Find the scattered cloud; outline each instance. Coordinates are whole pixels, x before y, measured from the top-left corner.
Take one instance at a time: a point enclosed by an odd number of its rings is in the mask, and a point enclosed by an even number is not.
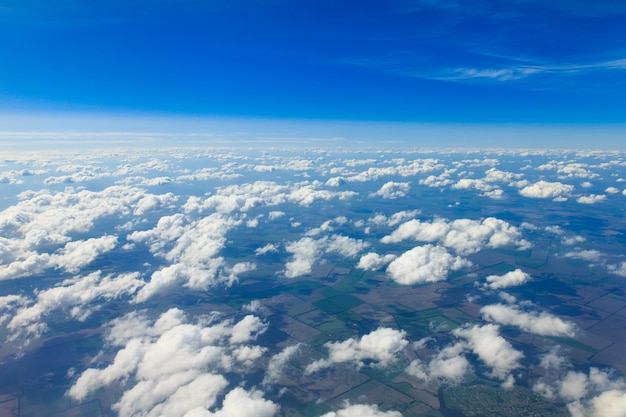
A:
[[[509,305],[499,304],[483,306],[480,310],[484,319],[488,321],[492,321],[504,325],[510,325],[515,326],[524,331],[540,335],[549,336],[574,337],[576,328],[571,322],[565,321],[547,312],[524,311],[517,307]]]
[[[529,243],[521,238],[521,233],[519,229],[500,219],[490,217],[480,221],[468,219],[460,219],[449,221],[437,218],[430,222],[425,222],[415,219],[409,221],[402,224],[389,235],[382,238],[380,242],[388,244],[400,242],[409,239],[427,242],[438,242],[444,246],[452,249],[461,254],[469,254],[477,252],[486,247],[493,248],[513,245],[523,248],[529,247]]]
[[[137,272],[118,275],[103,275],[98,271],[85,276],[78,276],[64,281],[49,289],[38,292],[35,299],[21,297],[17,300],[5,299],[13,304],[11,317],[6,327],[12,334],[11,339],[28,337],[29,338],[40,337],[48,328],[46,319],[53,315],[67,320],[71,319],[83,321],[102,305],[94,305],[94,301],[99,300],[107,301],[132,295],[145,284]]]
[[[292,345],[285,348],[280,352],[271,357],[267,365],[265,375],[261,385],[266,386],[278,383],[282,374],[283,369],[288,362],[299,350],[301,345],[297,343],[296,345]]]
[[[594,204],[605,201],[607,199],[606,195],[600,194],[601,195],[595,194],[585,196],[581,196],[576,199],[577,202],[583,204]]]
[[[354,258],[362,251],[368,247],[370,243],[342,235],[334,234],[330,236],[324,236],[318,239],[314,239],[308,236],[287,244],[285,248],[289,253],[293,254],[293,258],[285,264],[285,276],[288,278],[293,278],[307,274],[311,272],[314,264],[325,254],[334,254],[349,258]]]
[[[368,222],[372,224],[377,226],[386,225],[392,227],[406,220],[414,217],[421,212],[418,210],[404,210],[395,213],[388,217],[383,214],[376,214],[375,216],[368,219]]]
[[[454,256],[448,253],[446,249],[440,246],[434,246],[430,244],[416,247],[402,254],[391,262],[387,268],[386,273],[396,282],[405,285],[410,285],[437,282],[446,279],[450,271],[455,271],[470,266],[471,262],[458,256]]]
[[[370,194],[373,196],[379,196],[386,199],[395,199],[401,197],[405,197],[410,189],[410,184],[407,182],[397,182],[389,181],[382,186],[377,192]]]
[[[341,409],[337,411],[333,411],[322,415],[321,417],[402,417],[402,413],[393,410],[385,411],[380,410],[377,405],[356,404],[352,405],[348,403],[343,405]]]
[[[348,363],[360,368],[366,365],[366,362],[372,362],[372,366],[386,367],[396,360],[398,353],[404,349],[408,344],[405,332],[389,328],[379,328],[365,335],[358,339],[351,338],[341,342],[328,342],[324,344],[329,353],[328,358],[320,359],[309,364],[305,369],[305,374],[309,374],[314,373],[338,363]]]
[[[153,321],[138,313],[132,313],[114,321],[107,337],[108,343],[119,349],[110,365],[99,368],[88,368],[73,383],[68,392],[69,396],[80,401],[90,397],[98,389],[112,386],[116,389],[124,387],[122,395],[112,407],[122,417],[137,415],[153,416],[168,415],[194,416],[205,415],[272,416],[279,409],[274,403],[265,399],[259,391],[247,391],[239,387],[226,392],[220,408],[216,407],[219,397],[223,395],[229,384],[222,373],[237,369],[244,372],[249,363],[249,356],[242,361],[237,356],[243,347],[255,348],[246,344],[254,341],[255,337],[266,329],[267,325],[254,316],[247,316],[239,322],[229,320],[191,323],[180,309],[170,309]],[[256,353],[262,354],[263,348]]]
[[[457,383],[461,382],[465,375],[473,369],[464,354],[466,348],[465,344],[461,342],[443,348],[427,363],[422,362],[419,358],[412,361],[406,370],[407,373],[423,381],[429,382],[434,379],[442,380],[451,383]]]
[[[488,366],[489,366],[494,377],[505,380],[511,375],[511,371],[520,367],[520,361],[524,356],[521,352],[514,349],[499,333],[499,325],[487,324],[485,325],[475,325],[463,327],[453,330],[453,335],[466,340],[469,348],[474,353]]]
[[[498,275],[490,275],[485,278],[487,282],[485,285],[491,289],[495,290],[509,287],[522,285],[530,279],[530,275],[524,272],[520,269],[516,269],[500,276]]]
[[[110,251],[116,246],[117,236],[107,235],[99,238],[91,237],[84,240],[74,239],[82,234],[91,232],[99,221],[115,216],[121,217],[130,216],[137,210],[146,209],[146,199],[153,198],[166,204],[171,200],[171,196],[155,196],[137,188],[114,186],[100,191],[92,191],[69,188],[59,192],[44,190],[36,192],[28,191],[21,194],[21,202],[0,212],[0,231],[2,235],[0,239],[0,279],[11,279],[29,276],[40,273],[49,268],[62,268],[71,273],[76,273],[100,255]]]
[[[376,270],[380,269],[388,264],[397,258],[397,256],[392,254],[380,255],[374,252],[370,252],[360,257],[357,267],[358,268],[366,270]]]
[[[278,252],[278,248],[276,244],[269,243],[265,245],[256,249],[255,252],[256,255],[263,255],[269,253],[273,253]]]
[[[565,201],[573,190],[574,188],[572,185],[564,184],[560,182],[550,182],[541,180],[533,184],[526,186],[518,191],[522,196],[532,198],[538,198],[553,199],[553,201]]]

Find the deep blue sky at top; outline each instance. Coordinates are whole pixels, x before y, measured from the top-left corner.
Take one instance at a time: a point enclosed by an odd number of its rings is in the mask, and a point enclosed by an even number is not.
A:
[[[51,111],[156,113],[189,116],[215,116],[296,119],[395,121],[435,123],[523,123],[610,124],[626,122],[626,1],[593,0],[490,0],[381,0],[377,1],[185,0],[0,0],[0,111],[41,112]]]

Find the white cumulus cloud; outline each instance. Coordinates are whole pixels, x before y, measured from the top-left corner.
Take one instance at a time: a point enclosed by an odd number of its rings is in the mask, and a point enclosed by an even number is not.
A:
[[[324,344],[329,353],[328,358],[321,359],[313,362],[306,367],[305,374],[310,374],[338,363],[350,363],[360,368],[366,365],[366,361],[372,361],[374,366],[379,366],[384,367],[396,360],[397,354],[405,348],[408,343],[405,332],[389,328],[379,328],[365,335],[358,339],[351,338],[341,342],[328,342]]]
[[[561,201],[566,200],[569,195],[573,190],[574,186],[568,184],[564,184],[560,182],[549,182],[544,180],[540,180],[519,190],[519,192],[522,196],[532,198],[539,198],[552,199],[556,201]]]
[[[492,289],[499,289],[522,285],[530,279],[530,275],[524,272],[519,268],[512,271],[508,272],[503,275],[490,275],[485,278],[487,282],[486,286]]]
[[[404,285],[409,285],[434,282],[445,280],[449,272],[461,269],[470,266],[471,262],[458,256],[454,256],[448,253],[446,249],[440,246],[435,246],[430,245],[419,246],[405,252],[390,263],[386,271],[389,276],[395,281]]]
[[[500,324],[516,326],[522,330],[532,333],[547,336],[563,336],[572,337],[575,333],[575,326],[571,323],[563,320],[546,312],[524,311],[514,306],[499,304],[483,306],[480,310],[485,320],[492,321]]]
[[[499,333],[499,326],[490,324],[484,325],[476,325],[455,329],[452,333],[456,336],[466,340],[470,349],[487,365],[492,369],[492,375],[505,381],[510,375],[511,371],[520,367],[520,361],[524,356],[521,352],[514,349],[509,342],[504,339]]]
[[[240,356],[242,351],[255,351],[255,346],[245,345],[266,329],[266,325],[254,316],[247,316],[236,324],[232,321],[190,323],[183,312],[177,309],[170,309],[153,322],[140,314],[134,313],[115,320],[107,338],[108,342],[119,349],[111,363],[105,367],[89,368],[81,374],[68,391],[69,396],[82,402],[100,388],[110,386],[123,387],[123,393],[112,407],[120,417],[140,415],[149,417],[166,416],[202,415],[255,417],[260,415],[271,416],[279,409],[275,404],[263,398],[262,393],[255,391],[247,391],[238,387],[227,392],[220,407],[215,406],[229,384],[222,374],[235,368],[244,371],[249,364],[249,355]]]

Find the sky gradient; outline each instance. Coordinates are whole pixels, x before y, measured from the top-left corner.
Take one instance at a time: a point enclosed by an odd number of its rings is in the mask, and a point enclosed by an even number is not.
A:
[[[213,120],[230,121],[236,133],[237,120],[265,120],[250,131],[248,139],[264,135],[264,125],[281,126],[281,135],[289,137],[289,125],[299,122],[312,125],[308,137],[335,127],[337,136],[355,138],[362,134],[348,126],[364,121],[386,125],[388,134],[424,145],[416,132],[427,133],[423,126],[472,126],[476,129],[518,131],[546,126],[556,144],[567,144],[567,131],[602,132],[594,137],[600,145],[624,147],[613,139],[616,131],[624,132],[626,108],[626,3],[605,1],[466,1],[408,0],[378,1],[181,1],[158,0],[60,2],[28,1],[5,1],[0,8],[0,77],[0,131],[100,131],[99,123],[88,125],[89,120],[107,120],[105,131],[163,132],[182,119],[203,122],[203,133],[213,133]],[[136,127],[122,128],[133,117],[140,123]],[[147,119],[152,121],[150,128],[138,127]],[[414,129],[400,137],[408,124]],[[82,120],[74,125],[61,121]]]

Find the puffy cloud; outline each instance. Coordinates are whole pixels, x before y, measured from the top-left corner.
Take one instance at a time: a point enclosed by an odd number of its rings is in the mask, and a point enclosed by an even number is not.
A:
[[[338,363],[350,363],[360,368],[365,366],[366,361],[373,361],[375,366],[379,366],[384,367],[395,361],[398,353],[406,347],[408,343],[405,332],[389,328],[378,328],[378,329],[357,339],[351,338],[341,342],[328,342],[324,344],[329,352],[328,358],[318,360],[308,365],[305,370],[305,374],[310,374]]]
[[[475,189],[481,191],[488,191],[492,190],[493,186],[485,181],[481,179],[475,179],[463,178],[456,183],[451,187],[454,189]]]
[[[470,349],[487,365],[492,369],[492,374],[496,377],[504,380],[509,377],[511,371],[520,367],[519,361],[523,358],[523,354],[512,347],[503,337],[499,335],[499,326],[490,324],[484,325],[473,325],[455,329],[452,333],[456,336],[466,340]]]
[[[13,170],[0,172],[0,184],[23,184],[25,181],[20,177],[25,177],[30,176],[47,174],[48,172],[44,170],[38,170],[22,169],[20,170]]]
[[[567,196],[571,193],[574,188],[572,185],[564,184],[560,182],[550,182],[543,180],[541,180],[531,185],[529,185],[519,190],[519,192],[522,196],[532,198],[549,198],[555,201],[562,201],[567,200]]]
[[[238,279],[238,275],[256,268],[254,264],[244,262],[229,266],[223,258],[217,255],[223,249],[226,241],[226,234],[233,228],[241,224],[241,221],[220,213],[215,213],[198,219],[194,219],[182,213],[178,213],[173,215],[161,217],[153,229],[142,231],[136,231],[126,236],[129,241],[147,244],[153,254],[164,258],[172,264],[152,274],[150,282],[137,294],[135,302],[142,302],[157,294],[167,293],[181,286],[194,290],[205,290],[219,283],[225,282],[229,284]]]
[[[337,191],[335,192],[327,190],[320,190],[316,189],[318,183],[310,185],[303,185],[298,188],[293,189],[287,197],[289,201],[305,206],[309,206],[317,200],[329,201],[334,198],[341,200],[345,200],[357,195],[358,193],[351,191]]]
[[[272,417],[278,412],[279,407],[271,401],[264,399],[262,394],[259,390],[247,391],[242,388],[238,387],[227,393],[222,403],[222,407],[214,412],[207,410],[203,407],[194,409],[186,413],[183,417]],[[171,414],[175,416],[181,414]]]
[[[501,189],[495,189],[493,190],[484,192],[482,195],[493,199],[500,199],[504,197],[504,191]]]
[[[313,265],[318,258],[321,250],[320,249],[317,241],[309,237],[305,237],[286,246],[287,251],[293,254],[293,259],[285,264],[285,276],[288,278],[292,278],[311,273]]]
[[[585,238],[581,236],[575,235],[576,236],[567,237],[563,237],[561,240],[561,244],[566,246],[570,246],[585,242]]]
[[[605,189],[605,192],[609,194],[615,194],[619,193],[619,189],[615,187],[610,186]]]
[[[256,256],[263,255],[269,253],[273,253],[278,251],[278,248],[276,244],[269,243],[265,245],[256,249],[255,252]]]
[[[100,238],[91,238],[84,241],[75,241],[69,242],[56,254],[50,255],[50,263],[55,266],[64,268],[71,273],[76,273],[83,267],[92,262],[97,256],[110,251],[117,245],[117,236],[104,236]]]
[[[418,210],[404,210],[395,213],[388,217],[382,214],[378,214],[368,220],[371,224],[378,225],[386,225],[390,227],[394,226],[408,219],[412,218],[421,212]]]
[[[395,230],[391,234],[386,236],[381,239],[381,243],[397,243],[409,239],[428,242],[432,242],[443,239],[450,229],[450,224],[443,219],[438,218],[430,222],[423,222],[416,219],[410,220],[402,224]]]
[[[555,170],[559,174],[559,178],[595,178],[600,175],[587,169],[589,165],[584,163],[574,162],[569,162],[552,160],[548,163],[540,165],[537,169],[540,170]]]
[[[468,219],[459,219],[449,222],[438,217],[431,222],[425,222],[415,219],[403,223],[389,235],[385,236],[381,239],[381,243],[396,243],[409,239],[428,242],[439,242],[445,246],[453,249],[460,254],[468,254],[477,252],[486,247],[493,248],[514,245],[524,248],[529,246],[528,242],[522,239],[519,229],[500,219],[489,217],[480,221]]]
[[[377,192],[369,194],[372,196],[379,196],[386,199],[394,199],[400,197],[405,197],[410,189],[410,184],[407,182],[397,182],[389,181],[382,186]]]
[[[626,277],[626,262],[621,262],[620,264],[616,265],[608,265],[607,267],[610,272],[617,275],[624,277]]]
[[[486,286],[492,289],[499,289],[511,287],[520,285],[526,282],[530,279],[530,275],[524,272],[519,268],[502,275],[490,275],[485,278],[487,282]]]
[[[274,384],[278,382],[285,366],[292,357],[297,353],[300,348],[300,344],[296,344],[287,347],[270,358],[266,368],[266,372],[262,384],[264,386]]]
[[[161,195],[147,194],[137,202],[133,213],[136,215],[143,215],[150,212],[163,207],[172,208],[174,203],[178,201],[178,197],[171,193]]]
[[[325,236],[316,240],[308,236],[296,241],[290,243],[286,246],[286,250],[293,254],[293,258],[285,266],[285,277],[292,278],[304,275],[310,273],[315,262],[324,254],[333,253],[344,257],[353,258],[370,245],[361,240],[335,234],[330,236]]]
[[[417,378],[427,382],[433,379],[438,379],[453,383],[457,383],[461,381],[466,373],[471,370],[471,365],[464,355],[465,345],[461,342],[445,347],[434,356],[427,364],[418,359],[412,361],[406,370],[407,373]]]
[[[26,249],[27,246],[51,245],[53,240],[61,241],[67,239],[62,237],[52,237],[46,242],[39,240],[39,233],[32,233],[22,241],[6,239],[0,239],[0,258],[6,258],[6,264],[0,267],[0,279],[11,279],[40,273],[49,268],[59,268],[71,273],[76,273],[83,267],[89,264],[101,254],[111,251],[117,244],[117,236],[106,236],[68,242],[65,246],[52,253],[40,253],[35,250]]]
[[[334,253],[344,257],[353,258],[369,246],[370,244],[359,239],[356,239],[341,235],[333,235],[324,240],[325,245],[325,251],[328,253]]]
[[[231,180],[237,178],[242,177],[242,174],[237,173],[233,173],[231,168],[227,167],[223,167],[220,169],[213,167],[206,167],[194,171],[193,173],[179,176],[175,180],[179,182],[184,181],[205,181],[213,179],[227,180]]]
[[[560,379],[550,382],[542,380],[532,386],[534,390],[549,398],[559,398],[567,403],[568,410],[573,417],[626,417],[626,382],[621,378],[616,378],[612,372],[599,369],[595,367],[591,367],[588,372],[569,371]]]
[[[198,290],[205,290],[221,281],[224,281],[223,276],[221,280],[218,273],[224,265],[223,258],[215,258],[200,268],[188,265],[184,263],[175,263],[153,273],[150,280],[137,294],[134,302],[144,302],[156,295],[169,293],[183,286]]]
[[[409,285],[434,282],[445,280],[450,270],[458,270],[471,265],[471,262],[458,256],[454,256],[448,253],[444,247],[429,245],[416,247],[404,253],[390,263],[386,271],[389,276],[395,281],[404,285]]]
[[[357,265],[357,268],[368,270],[377,270],[385,266],[398,257],[392,254],[380,255],[373,252],[369,252],[361,257]]]
[[[485,177],[480,179],[472,178],[462,178],[456,183],[452,185],[452,189],[474,189],[482,192],[481,195],[494,199],[501,199],[504,195],[504,191],[497,186],[496,183],[504,182],[511,186],[517,186],[520,182],[514,182],[523,176],[523,174],[502,171],[493,167],[485,171]]]
[[[381,177],[399,175],[404,177],[413,176],[424,173],[427,173],[444,167],[437,159],[429,158],[424,159],[416,159],[404,165],[404,161],[395,161],[399,164],[395,166],[377,167],[371,167],[364,171],[352,176],[346,177],[345,180],[349,182],[364,182],[377,180]]]
[[[586,169],[587,165],[580,163],[572,163],[565,165],[558,168],[557,171],[560,175],[560,178],[570,178],[574,177],[579,178],[586,178],[590,179],[599,177],[599,174],[589,171],[591,170]]]
[[[515,173],[507,171],[498,170],[497,168],[493,167],[485,171],[485,176],[484,180],[491,183],[494,182],[505,182],[509,183],[522,178],[523,174],[519,173]]]
[[[97,299],[110,300],[133,294],[145,284],[139,277],[139,273],[129,273],[118,275],[103,275],[98,271],[83,277],[79,276],[69,279],[54,287],[38,292],[35,301],[23,299],[21,303],[23,306],[14,312],[11,319],[6,327],[13,333],[13,337],[32,336],[39,337],[48,327],[42,318],[61,312],[64,315],[77,320],[84,320],[98,307],[92,304]]]
[[[566,359],[561,354],[558,347],[555,347],[540,357],[540,366],[547,370],[554,369],[558,369],[565,368],[566,364]]]
[[[24,306],[30,302],[29,298],[22,295],[13,294],[0,297],[0,325],[4,323],[8,320],[14,317],[14,311],[18,308]]]
[[[340,226],[347,223],[348,219],[344,216],[338,216],[333,219],[328,220],[322,223],[322,225],[318,227],[310,229],[306,234],[308,236],[315,236],[321,234],[325,232],[330,232],[334,230],[333,224]]]
[[[340,410],[327,413],[320,417],[403,417],[400,412],[391,410],[389,411],[381,411],[377,405],[355,404],[356,405],[345,404]]]
[[[155,228],[144,231],[136,231],[127,236],[128,241],[147,244],[151,252],[173,263],[170,267],[176,269],[165,269],[162,275],[152,276],[159,283],[179,281],[188,283],[188,287],[196,289],[206,289],[222,268],[228,273],[237,271],[244,272],[251,265],[238,264],[231,268],[226,265],[223,258],[217,256],[220,250],[225,246],[227,232],[241,224],[241,221],[219,213],[215,213],[199,219],[193,219],[180,213],[174,215],[161,217]],[[197,278],[193,278],[192,274],[198,274]],[[230,280],[237,279],[234,275]]]
[[[428,360],[416,359],[411,362],[405,371],[410,375],[427,382],[434,380],[444,381],[450,383],[459,383],[472,368],[466,355],[471,352],[479,357],[481,361],[491,368],[491,375],[504,381],[503,386],[510,387],[515,383],[511,372],[521,366],[519,362],[524,354],[514,349],[499,333],[498,325],[486,324],[488,325],[468,325],[456,329],[451,332],[456,339],[453,343],[440,349]],[[427,342],[435,340],[427,338],[413,344],[417,350],[424,348]]]
[[[141,314],[133,313],[115,321],[107,336],[107,341],[120,349],[108,366],[88,369],[81,374],[68,391],[69,396],[81,402],[99,388],[113,385],[126,387],[124,392],[112,408],[122,417],[137,415],[151,416],[172,415],[247,416],[273,416],[278,406],[263,398],[260,392],[235,388],[226,394],[220,408],[214,410],[218,398],[230,383],[220,374],[236,367],[242,370],[249,364],[250,356],[241,353],[258,351],[258,347],[245,345],[266,329],[266,325],[254,316],[247,316],[237,324],[231,320],[190,323],[180,309],[170,309],[153,322]]]
[[[592,195],[585,196],[581,196],[576,199],[577,202],[583,204],[595,204],[606,200],[607,199],[606,195],[590,194]]]
[[[590,400],[587,405],[580,402],[576,402],[568,404],[568,409],[572,416],[573,417],[626,417],[626,392],[619,390],[610,390],[604,392]]]
[[[82,169],[78,172],[75,172],[69,175],[55,176],[48,177],[44,180],[44,184],[49,186],[53,185],[64,184],[69,184],[90,181],[98,180],[102,179],[111,175],[110,173],[98,172],[92,169],[86,168],[87,169]]]
[[[40,273],[49,268],[64,268],[73,274],[91,262],[98,256],[113,249],[118,239],[112,235],[73,241],[74,236],[90,232],[101,219],[114,217],[122,218],[147,209],[157,201],[160,207],[171,204],[176,199],[170,194],[159,196],[150,194],[138,188],[115,186],[99,191],[78,190],[68,187],[64,191],[54,193],[45,190],[37,192],[30,191],[20,194],[21,202],[6,209],[0,213],[0,257],[0,279],[11,279]]]
[[[603,254],[599,251],[594,249],[585,250],[578,248],[574,250],[566,253],[563,256],[567,258],[580,259],[587,261],[594,262],[598,262],[603,258]]]
[[[442,242],[445,246],[453,248],[457,252],[463,254],[467,254],[476,252],[484,246],[492,248],[514,245],[524,248],[529,246],[528,242],[521,239],[521,233],[517,228],[502,220],[490,217],[479,222],[468,219],[459,219],[451,222],[449,231]]]
[[[498,304],[483,306],[480,310],[485,320],[492,321],[502,324],[515,326],[520,328],[521,330],[536,334],[547,336],[563,336],[572,337],[575,333],[575,329],[574,325],[546,312],[525,312],[513,306]]]
[[[269,212],[268,217],[271,220],[275,220],[285,215],[285,212],[277,210],[274,210]]]
[[[332,187],[338,187],[344,184],[345,183],[345,179],[342,177],[338,176],[336,177],[332,177],[327,180],[325,184],[326,185]]]
[[[578,400],[587,395],[588,378],[586,374],[579,372],[570,371],[561,382],[559,391],[559,395],[563,398],[567,400]]]
[[[419,184],[434,188],[442,188],[449,185],[453,183],[454,181],[450,179],[451,174],[455,172],[455,169],[445,169],[442,173],[436,176],[432,174],[424,179],[419,179]]]
[[[273,206],[287,202],[292,202],[306,207],[317,201],[326,201],[336,198],[343,200],[356,196],[357,192],[347,191],[334,191],[319,189],[321,182],[302,182],[289,185],[281,185],[271,181],[257,181],[252,183],[236,184],[218,188],[214,194],[203,199],[195,196],[190,197],[183,207],[186,212],[214,210],[220,213],[229,214],[237,211],[244,212],[259,206]]]

